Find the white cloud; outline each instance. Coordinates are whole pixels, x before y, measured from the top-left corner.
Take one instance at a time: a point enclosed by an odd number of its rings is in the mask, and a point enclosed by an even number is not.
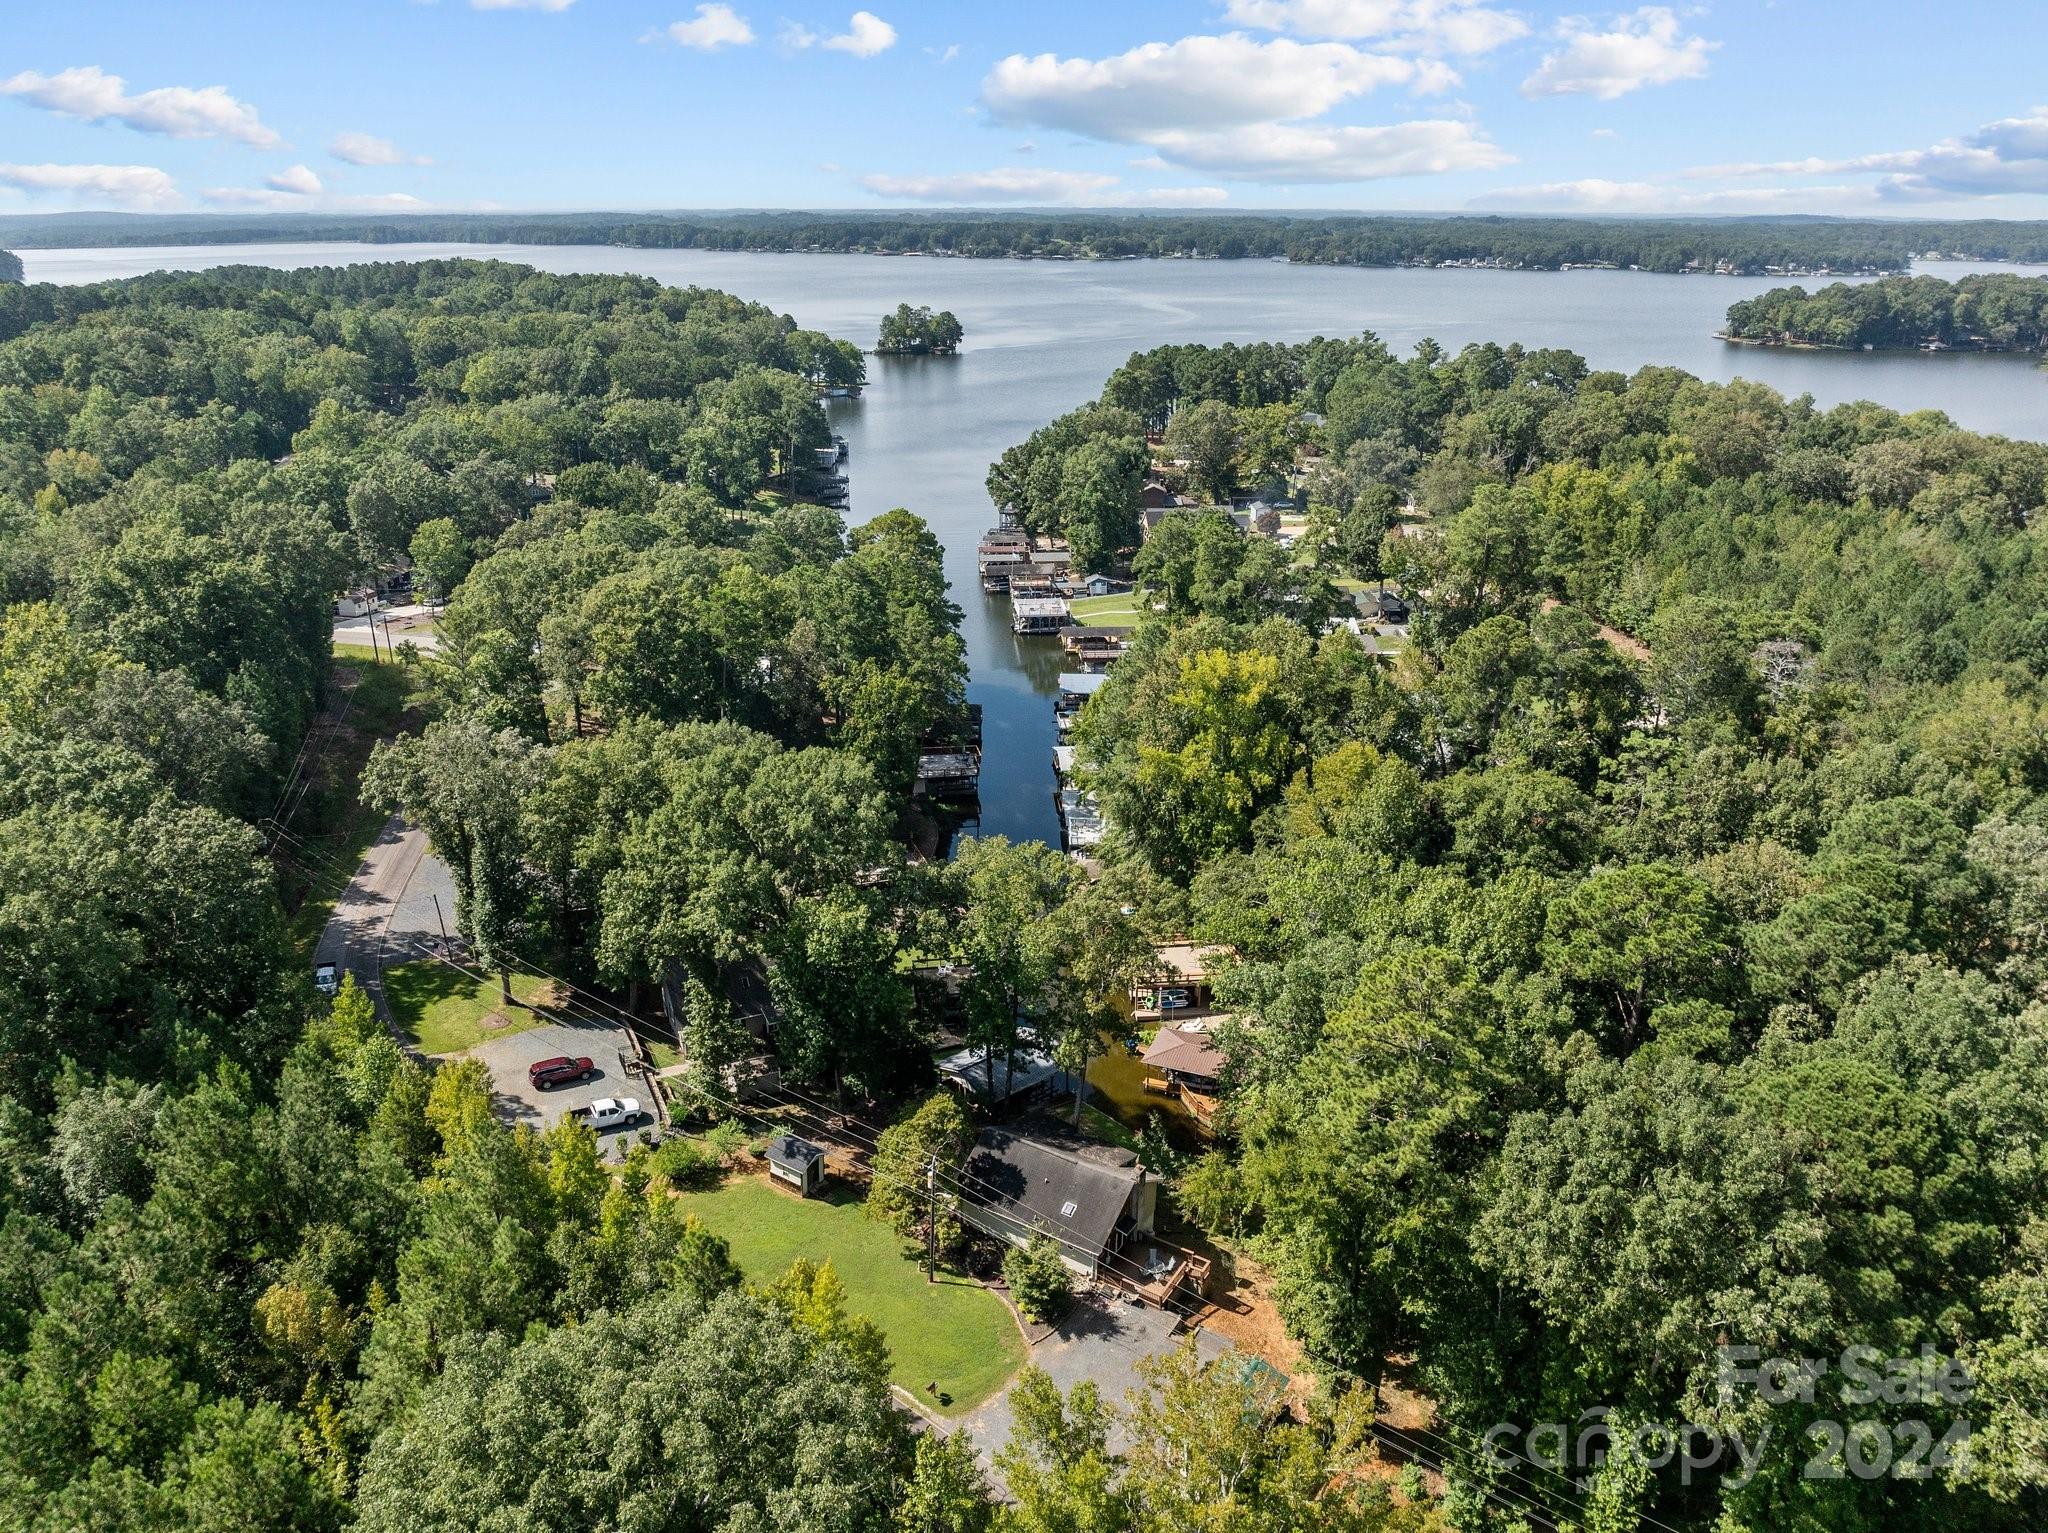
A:
[[[998,202],[1050,203],[1072,202],[1107,191],[1118,184],[1117,176],[1101,173],[1007,168],[985,171],[910,177],[877,174],[860,177],[861,186],[884,197],[939,203]]]
[[[1333,183],[1500,168],[1515,159],[1467,122],[1455,120],[1421,120],[1374,127],[1274,124],[1256,124],[1215,133],[1177,132],[1153,138],[1161,158],[1177,166],[1229,178],[1281,183],[1304,182]]]
[[[390,140],[366,133],[350,131],[337,134],[328,145],[329,153],[339,160],[358,166],[426,165],[432,163],[427,157],[403,151]]]
[[[1719,45],[1698,36],[1682,37],[1678,14],[1666,7],[1648,6],[1612,19],[1611,30],[1599,31],[1583,18],[1567,19],[1558,26],[1563,48],[1548,54],[1520,87],[1526,96],[1586,94],[1610,101],[1643,87],[1702,77],[1707,73],[1709,52]]]
[[[0,163],[0,184],[28,191],[63,194],[75,200],[112,202],[123,207],[157,209],[175,206],[180,200],[174,179],[161,169],[146,166],[86,164],[22,164]]]
[[[938,64],[949,64],[959,57],[961,49],[958,43],[946,45],[943,49],[928,47],[924,50],[927,54],[933,57]]]
[[[2020,159],[2048,159],[2048,106],[2035,107],[2026,117],[2001,119],[1979,130],[1970,140],[1974,145],[1990,149],[2004,156]]]
[[[215,187],[203,192],[204,200],[217,206],[260,210],[346,212],[403,212],[424,210],[430,205],[418,197],[403,193],[328,196],[310,194],[276,184],[280,178],[273,177],[265,187]]]
[[[470,0],[472,8],[481,11],[516,10],[532,10],[546,12],[560,12],[569,8],[576,0]]]
[[[316,196],[325,190],[317,174],[304,164],[297,164],[281,172],[266,178],[266,185],[271,189],[298,196]]]
[[[87,122],[117,121],[137,130],[182,139],[225,138],[263,149],[280,143],[279,135],[261,122],[256,108],[231,96],[224,86],[164,87],[130,95],[124,79],[94,66],[81,66],[47,76],[29,69],[0,82],[0,92],[53,112]]]
[[[844,52],[860,58],[872,57],[890,48],[898,40],[895,27],[870,12],[862,10],[852,14],[847,32],[824,39],[821,45],[825,49]]]
[[[1119,142],[1151,142],[1160,132],[1204,129],[1319,116],[1342,102],[1389,84],[1436,90],[1456,82],[1456,75],[1439,63],[1365,52],[1343,43],[1302,43],[1284,39],[1261,42],[1235,33],[1146,44],[1104,60],[1016,55],[1002,59],[983,82],[983,99],[996,115]]]
[[[1964,137],[1944,140],[1927,148],[1830,159],[1817,157],[1771,162],[1750,162],[1696,167],[1684,173],[1689,180],[1742,179],[1767,176],[1878,175],[1877,193],[1895,201],[1924,201],[1942,198],[2048,193],[2048,105],[2022,116],[1997,120]]]
[[[1232,33],[1150,44],[1101,60],[1015,55],[1000,61],[983,82],[983,99],[997,120],[1032,123],[1111,142],[1142,145],[1154,153],[1138,163],[1262,183],[1344,182],[1494,168],[1513,160],[1470,122],[1447,117],[1374,126],[1346,126],[1310,121],[1384,85],[1431,91],[1457,82],[1457,75],[1438,60],[1364,51],[1346,43],[1263,40]]]
[[[1471,0],[1227,0],[1225,11],[1230,20],[1249,26],[1297,35],[1350,40],[1375,39],[1397,50],[1471,55],[1484,53],[1528,34],[1528,25],[1520,16]]]
[[[695,20],[670,23],[664,34],[677,45],[704,51],[713,51],[726,46],[743,46],[755,42],[755,34],[749,22],[726,3],[697,4]]]
[[[861,58],[872,57],[892,47],[899,38],[893,25],[863,9],[852,14],[846,32],[828,36],[796,22],[784,20],[778,31],[778,41],[786,49],[799,51],[815,47],[842,52]],[[957,53],[957,44],[941,57],[941,62],[947,61]]]
[[[1868,190],[1844,185],[1809,187],[1759,187],[1687,192],[1659,182],[1588,179],[1504,189],[1474,200],[1474,208],[1526,211],[1546,211],[1617,215],[1688,215],[1836,211],[1847,212],[1870,207],[1872,200]]]
[[[866,175],[859,179],[862,187],[883,197],[938,204],[1009,203],[1034,205],[1133,206],[1193,207],[1227,202],[1228,194],[1222,187],[1204,186],[1128,189],[1111,173],[1005,168],[992,170],[923,176]]]

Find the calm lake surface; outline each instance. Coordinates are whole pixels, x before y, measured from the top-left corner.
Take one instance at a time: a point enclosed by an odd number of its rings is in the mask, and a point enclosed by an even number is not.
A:
[[[29,282],[77,283],[233,263],[291,267],[464,256],[511,261],[559,272],[624,272],[728,291],[790,314],[802,325],[871,346],[882,314],[904,301],[952,310],[964,324],[967,342],[956,359],[873,358],[865,397],[831,404],[835,427],[849,439],[852,519],[904,505],[928,520],[944,544],[972,670],[970,698],[984,707],[983,833],[1058,841],[1051,768],[1053,691],[1061,666],[1055,641],[1012,636],[1007,598],[983,596],[975,571],[975,546],[995,516],[983,484],[989,463],[1040,425],[1095,396],[1110,373],[1134,352],[1167,343],[1306,339],[1371,331],[1400,352],[1429,337],[1451,351],[1479,340],[1572,348],[1600,369],[1672,364],[1707,379],[1755,378],[1790,396],[1809,392],[1823,405],[1866,398],[1903,411],[1936,407],[1973,430],[2048,439],[2048,373],[2019,357],[1769,351],[1714,340],[1729,305],[1779,281],[1599,271],[1561,273],[1303,267],[1275,261],[1060,263],[537,246],[290,244],[20,251]],[[1949,278],[1975,270],[2048,270],[1929,262],[1919,269]]]

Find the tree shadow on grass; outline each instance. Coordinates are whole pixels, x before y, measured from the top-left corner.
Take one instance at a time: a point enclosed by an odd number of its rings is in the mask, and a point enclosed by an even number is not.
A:
[[[411,1041],[418,1045],[420,1031],[430,1009],[443,1003],[474,994],[475,980],[453,968],[432,962],[402,964],[386,970],[383,977],[386,996],[394,1022]]]

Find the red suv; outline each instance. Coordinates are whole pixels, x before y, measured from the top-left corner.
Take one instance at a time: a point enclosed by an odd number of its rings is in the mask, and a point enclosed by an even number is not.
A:
[[[555,1086],[574,1083],[590,1079],[597,1073],[590,1058],[572,1058],[564,1056],[536,1062],[529,1067],[529,1081],[536,1089],[545,1090]]]

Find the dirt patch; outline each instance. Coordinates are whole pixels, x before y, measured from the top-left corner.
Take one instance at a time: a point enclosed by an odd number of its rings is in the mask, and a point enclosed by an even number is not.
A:
[[[1196,1317],[1200,1324],[1229,1340],[1237,1350],[1262,1358],[1289,1379],[1289,1396],[1305,1399],[1314,1390],[1315,1380],[1299,1344],[1288,1334],[1272,1292],[1272,1274],[1243,1253],[1217,1245],[1190,1227],[1175,1230],[1169,1237],[1210,1258],[1214,1265],[1206,1295],[1207,1305]]]
[[[510,1020],[502,1011],[491,1011],[482,1017],[479,1022],[479,1027],[485,1031],[494,1031],[501,1030],[510,1025]]]

